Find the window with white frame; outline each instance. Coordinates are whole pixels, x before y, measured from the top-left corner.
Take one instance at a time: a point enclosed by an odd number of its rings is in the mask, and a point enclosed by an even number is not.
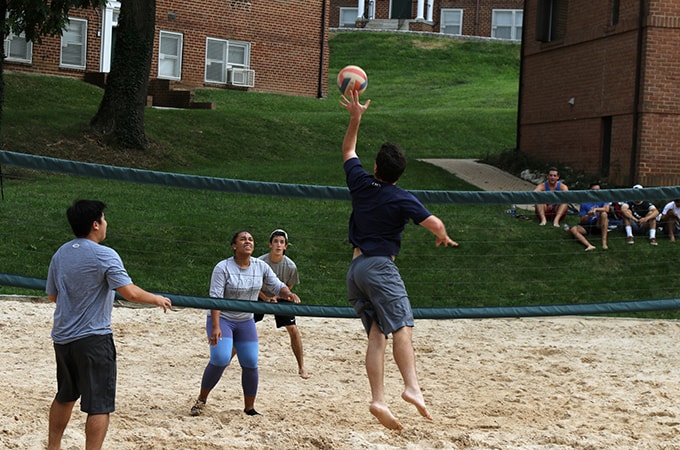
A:
[[[183,40],[183,35],[179,33],[160,31],[158,78],[181,80],[181,59]]]
[[[339,27],[347,27],[354,28],[356,20],[358,17],[358,8],[341,7],[339,13]]]
[[[86,66],[86,49],[87,27],[87,20],[70,18],[63,32],[61,39],[61,45],[60,66],[64,67],[84,69]]]
[[[32,42],[27,42],[25,38],[25,34],[23,33],[16,35],[10,32],[4,41],[4,53],[7,61],[30,63],[32,62]]]
[[[249,43],[234,41],[229,41],[227,56],[228,65],[235,68],[247,69],[249,65],[250,47]]]
[[[522,26],[523,10],[502,10],[498,9],[492,11],[492,37],[501,39],[514,40],[521,40],[522,34]]]
[[[462,35],[462,31],[463,9],[442,9],[441,11],[440,32],[444,34]]]
[[[246,42],[228,40],[213,38],[207,38],[206,45],[205,82],[224,84],[230,82],[228,71],[235,69],[241,69],[246,70],[249,68],[250,44]]]
[[[207,38],[206,45],[205,78],[205,82],[219,83],[224,84],[227,80],[226,68],[228,43],[226,40],[222,40]]]

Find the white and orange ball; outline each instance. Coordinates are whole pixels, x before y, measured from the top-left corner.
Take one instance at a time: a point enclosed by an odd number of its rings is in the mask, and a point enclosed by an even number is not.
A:
[[[366,89],[368,82],[367,76],[365,72],[361,67],[354,65],[349,65],[340,70],[337,79],[337,84],[339,89],[343,95],[349,95],[350,91],[355,91],[359,94],[363,93]]]

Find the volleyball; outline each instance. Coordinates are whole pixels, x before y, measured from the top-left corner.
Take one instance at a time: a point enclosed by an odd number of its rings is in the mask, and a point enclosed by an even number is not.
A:
[[[367,86],[368,81],[366,73],[361,67],[354,65],[349,65],[340,70],[337,79],[337,84],[339,89],[343,95],[348,95],[353,90],[360,94],[364,92]]]

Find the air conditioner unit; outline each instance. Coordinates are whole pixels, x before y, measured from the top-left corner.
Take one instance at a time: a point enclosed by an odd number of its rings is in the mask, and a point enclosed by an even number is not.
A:
[[[235,86],[254,87],[255,79],[255,71],[250,69],[232,68],[228,70],[228,82]]]

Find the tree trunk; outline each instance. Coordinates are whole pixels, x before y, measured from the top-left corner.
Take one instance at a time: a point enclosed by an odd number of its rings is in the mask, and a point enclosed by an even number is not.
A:
[[[104,95],[97,113],[91,121],[91,126],[109,138],[116,145],[126,148],[144,149],[148,145],[144,129],[144,115],[154,39],[156,0],[129,0],[121,2],[118,33],[111,70],[107,78]]]

